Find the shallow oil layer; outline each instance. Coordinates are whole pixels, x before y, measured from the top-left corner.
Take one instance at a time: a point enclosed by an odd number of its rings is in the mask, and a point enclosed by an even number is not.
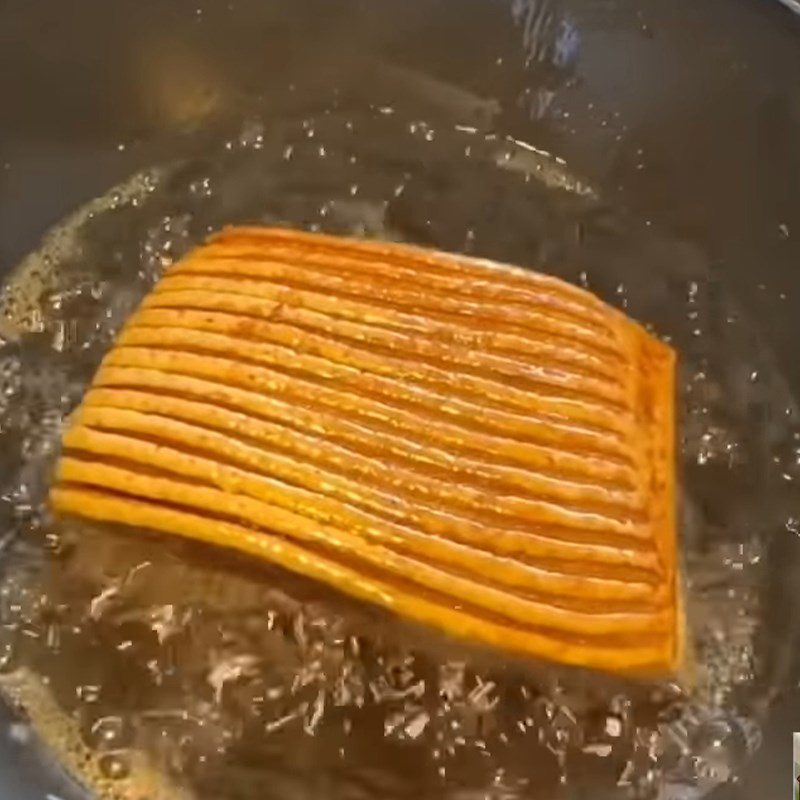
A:
[[[696,253],[615,210],[558,159],[532,145],[488,130],[491,108],[479,98],[457,98],[459,111],[419,119],[396,107],[345,104],[334,94],[327,101],[274,118],[246,118],[203,140],[185,159],[137,176],[71,217],[20,267],[3,293],[0,405],[3,555],[0,595],[0,687],[26,710],[36,730],[62,761],[102,798],[406,798],[499,798],[602,797],[698,797],[733,774],[759,742],[759,722],[792,645],[788,637],[758,638],[759,627],[772,613],[773,593],[764,577],[785,539],[800,532],[790,497],[800,464],[796,408],[758,335]],[[591,288],[668,338],[682,355],[682,529],[689,614],[699,682],[691,697],[673,686],[639,687],[499,659],[405,625],[293,577],[201,548],[175,545],[141,534],[121,535],[52,521],[42,506],[61,429],[117,329],[166,265],[222,224],[245,221],[290,224],[311,229],[406,240],[535,267]]]

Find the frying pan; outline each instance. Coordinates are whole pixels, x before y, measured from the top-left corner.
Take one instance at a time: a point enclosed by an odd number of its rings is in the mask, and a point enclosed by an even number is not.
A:
[[[519,262],[585,266],[593,289],[613,300],[622,285],[633,311],[665,332],[674,303],[701,287],[729,318],[747,323],[721,356],[729,369],[739,364],[757,388],[740,396],[759,439],[782,438],[800,392],[800,366],[796,357],[800,279],[800,23],[795,0],[675,0],[668,4],[645,0],[390,0],[322,2],[303,0],[129,2],[8,0],[0,6],[0,266],[8,280],[31,277],[19,264],[49,229],[69,213],[154,165],[180,165],[172,176],[177,186],[203,157],[232,130],[252,144],[293,119],[307,135],[308,108],[370,109],[375,118],[392,115],[424,137],[445,127],[509,144],[501,160],[558,194],[555,207],[519,207],[502,182],[465,168],[448,171],[446,157],[416,155],[423,188],[407,205],[393,202],[391,223],[409,238],[454,249],[465,247],[463,219],[474,221],[475,247]],[[764,742],[742,765],[740,780],[713,788],[716,798],[780,797],[791,788],[791,729],[800,729],[796,648],[800,543],[797,537],[798,500],[792,493],[791,454],[771,444],[768,454],[781,461],[782,488],[764,487],[742,522],[758,549],[750,559],[759,588],[757,666],[744,687],[754,698]],[[83,797],[22,722],[4,711],[0,741],[0,798]],[[689,531],[752,489],[746,481],[728,486],[685,522]],[[745,538],[723,524],[715,531],[715,546],[737,549]],[[260,192],[245,168],[229,172],[238,190]],[[570,231],[552,243],[544,232],[567,219]],[[130,232],[125,221],[114,230],[122,241]],[[578,266],[563,274],[580,281]],[[311,189],[293,184],[298,198]],[[238,214],[235,192],[228,211]]]

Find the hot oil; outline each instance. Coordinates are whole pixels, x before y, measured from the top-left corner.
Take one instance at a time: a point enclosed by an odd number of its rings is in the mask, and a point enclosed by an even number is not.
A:
[[[699,797],[732,775],[759,742],[759,723],[786,654],[759,641],[755,633],[775,601],[763,574],[800,527],[791,505],[800,444],[794,403],[756,331],[728,295],[723,282],[687,244],[666,240],[616,209],[558,159],[530,144],[490,132],[484,115],[455,123],[450,117],[420,119],[395,106],[351,106],[336,97],[280,118],[250,118],[187,150],[187,158],[135,177],[70,218],[19,269],[3,295],[0,419],[3,441],[3,572],[0,593],[0,686],[18,704],[55,755],[100,798],[365,798],[550,798],[592,792],[592,797]],[[669,339],[681,355],[682,526],[685,584],[698,685],[688,694],[677,685],[639,686],[507,660],[405,625],[294,576],[202,547],[171,542],[137,530],[122,533],[50,519],[44,503],[62,428],[119,327],[166,266],[223,224],[246,221],[409,241],[542,269],[588,287]]]

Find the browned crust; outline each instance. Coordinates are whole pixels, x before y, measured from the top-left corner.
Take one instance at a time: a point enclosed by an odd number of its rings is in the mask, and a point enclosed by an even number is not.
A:
[[[535,657],[627,674],[675,675],[684,664],[684,635],[676,566],[675,487],[674,353],[631,321],[581,289],[523,270],[395,244],[365,242],[272,229],[227,229],[173,267],[133,316],[108,355],[67,434],[51,502],[57,511],[152,529],[234,548],[297,571],[446,632]]]
[[[669,594],[667,602],[671,613],[672,650],[668,670],[674,674],[681,670],[685,662],[685,634],[679,572],[677,566],[676,481],[675,458],[676,436],[675,403],[675,353],[670,347],[648,335],[639,328],[634,328],[635,333],[642,341],[641,381],[646,385],[646,399],[640,411],[642,418],[647,420],[647,433],[653,444],[649,456],[651,474],[650,513],[653,535],[664,571],[664,584]]]

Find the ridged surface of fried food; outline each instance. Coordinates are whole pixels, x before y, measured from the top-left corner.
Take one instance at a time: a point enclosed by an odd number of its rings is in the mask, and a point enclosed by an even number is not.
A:
[[[407,246],[260,228],[230,228],[173,266],[141,304],[106,357],[67,433],[51,497],[57,511],[211,542],[255,555],[454,635],[563,664],[644,676],[673,675],[682,663],[682,623],[678,606],[675,530],[673,352],[634,323],[581,289],[533,272]]]

